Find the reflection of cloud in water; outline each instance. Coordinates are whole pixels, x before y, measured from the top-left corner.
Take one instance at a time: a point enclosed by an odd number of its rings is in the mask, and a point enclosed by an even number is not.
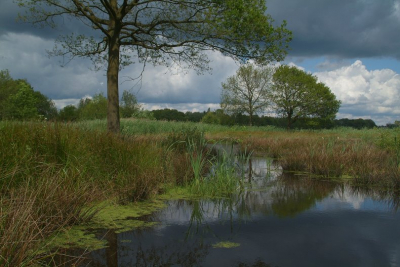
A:
[[[354,193],[349,190],[345,190],[342,192],[335,191],[334,198],[345,203],[349,203],[354,209],[360,209],[364,202],[366,197],[364,196],[366,195],[356,194]]]
[[[400,247],[398,239],[400,214],[390,212],[387,202],[378,200],[384,197],[375,192],[334,183],[302,178],[298,176],[283,173],[271,175],[268,171],[268,163],[261,159],[252,161],[251,166],[247,166],[246,174],[251,174],[252,184],[243,191],[229,198],[206,200],[181,200],[169,201],[165,209],[151,216],[153,220],[161,222],[157,227],[140,229],[119,234],[117,245],[102,252],[110,251],[117,255],[119,266],[266,266],[270,263],[274,266],[398,266],[400,259]],[[237,243],[241,246],[231,249],[212,249],[213,244],[226,241]],[[100,263],[102,256],[98,253]],[[139,264],[147,261],[147,265]]]

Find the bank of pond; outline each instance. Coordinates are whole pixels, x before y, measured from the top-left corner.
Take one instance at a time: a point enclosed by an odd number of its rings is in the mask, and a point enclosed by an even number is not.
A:
[[[174,266],[396,266],[400,262],[398,237],[400,233],[398,207],[400,149],[397,130],[378,129],[358,131],[346,129],[312,132],[288,132],[276,129],[244,129],[227,127],[202,132],[202,124],[173,126],[162,133],[128,133],[129,124],[122,135],[111,135],[85,125],[40,123],[0,123],[1,200],[0,260],[1,266],[34,266],[39,264],[55,266]]]

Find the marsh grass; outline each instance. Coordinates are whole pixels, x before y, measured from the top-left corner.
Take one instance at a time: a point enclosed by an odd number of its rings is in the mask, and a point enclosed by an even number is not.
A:
[[[112,198],[123,204],[148,198],[161,192],[166,185],[189,185],[194,193],[205,196],[226,196],[244,188],[244,169],[238,169],[239,162],[244,162],[250,157],[251,153],[215,155],[205,143],[236,142],[245,150],[276,158],[284,170],[305,172],[314,177],[326,179],[346,179],[357,185],[379,187],[383,190],[400,189],[400,130],[377,129],[371,130],[351,130],[343,128],[326,131],[301,131],[289,132],[271,127],[229,127],[204,124],[134,120],[122,120],[123,135],[110,135],[105,132],[105,121],[82,122],[74,124],[58,124],[42,122],[0,122],[0,266],[32,266],[48,260],[59,252],[44,252],[48,245],[46,238],[65,228],[90,220],[98,210],[90,208],[92,203]]]
[[[380,130],[366,132],[364,131],[357,132],[351,131],[347,133],[333,131],[329,132],[325,131],[318,134],[312,132],[308,134],[302,133],[287,133],[280,136],[275,135],[270,137],[256,138],[248,138],[241,144],[262,151],[268,155],[277,159],[282,167],[284,171],[295,171],[307,173],[314,178],[349,178],[355,183],[360,184],[398,188],[400,177],[399,167],[397,159],[398,155],[395,140],[394,138],[391,144],[387,139],[382,145],[382,138]]]
[[[1,210],[0,215],[0,266],[26,266],[37,264],[42,261],[57,254],[57,250],[49,253],[43,253],[46,249],[47,244],[43,241],[57,231],[69,226],[88,221],[94,216],[97,210],[87,206],[96,196],[96,189],[82,186],[77,188],[72,182],[72,177],[65,175],[55,175],[52,170],[47,170],[49,174],[41,178],[29,177],[22,183],[20,188],[11,189],[8,195],[0,197]]]
[[[232,148],[228,151],[223,150],[216,153],[211,152],[204,158],[208,158],[208,164],[210,167],[206,174],[200,174],[195,177],[190,185],[190,190],[193,194],[208,197],[225,197],[243,190],[245,186],[245,172],[244,167],[248,164],[251,153],[242,153],[236,154]],[[197,160],[195,165],[202,166]]]
[[[52,257],[58,252],[48,252],[40,255],[48,246],[46,238],[60,230],[89,220],[98,211],[90,208],[92,203],[109,198],[117,198],[121,204],[151,197],[160,191],[163,183],[174,183],[175,174],[170,168],[174,163],[173,151],[166,151],[157,139],[112,135],[99,131],[79,128],[73,125],[25,122],[0,122],[0,200],[1,204],[0,225],[0,266],[31,266],[38,263],[45,258]]]

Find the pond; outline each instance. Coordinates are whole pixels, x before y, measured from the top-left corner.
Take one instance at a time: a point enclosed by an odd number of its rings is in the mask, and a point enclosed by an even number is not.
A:
[[[397,198],[389,194],[367,190],[327,181],[317,181],[285,174],[269,159],[261,158],[253,158],[246,168],[246,179],[251,181],[243,191],[230,197],[210,200],[175,200],[166,202],[168,207],[142,219],[158,222],[157,226],[120,233],[110,231],[104,232],[104,236],[110,244],[108,248],[90,252],[91,261],[81,266],[243,266],[400,266],[400,214],[397,210]]]

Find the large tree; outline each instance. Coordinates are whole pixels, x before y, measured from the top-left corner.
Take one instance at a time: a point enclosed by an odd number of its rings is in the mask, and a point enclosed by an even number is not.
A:
[[[341,103],[326,85],[318,81],[316,77],[294,66],[283,65],[277,68],[273,76],[273,85],[271,89],[270,98],[278,113],[283,115],[287,120],[287,128],[290,129],[293,123],[300,118],[320,118],[333,120],[338,112]]]
[[[249,125],[253,125],[253,115],[263,111],[268,107],[269,103],[268,97],[272,81],[273,67],[257,67],[252,64],[247,64],[241,66],[236,73],[236,75],[229,77],[226,82],[222,82],[221,105],[222,109],[231,115],[245,113],[249,115]]]
[[[258,61],[282,60],[286,54],[287,46],[291,38],[291,32],[287,30],[285,21],[279,26],[273,26],[273,20],[266,12],[266,5],[265,0],[14,0],[29,11],[22,18],[35,24],[57,26],[55,17],[70,17],[78,20],[93,30],[93,36],[74,34],[60,37],[53,52],[58,55],[76,57],[90,57],[97,66],[105,64],[107,68],[108,128],[109,132],[119,132],[119,116],[118,74],[121,67],[131,64],[135,58],[142,63],[148,62],[165,65],[177,64],[202,71],[208,68],[207,51],[218,51],[237,60],[242,60],[254,59]]]

